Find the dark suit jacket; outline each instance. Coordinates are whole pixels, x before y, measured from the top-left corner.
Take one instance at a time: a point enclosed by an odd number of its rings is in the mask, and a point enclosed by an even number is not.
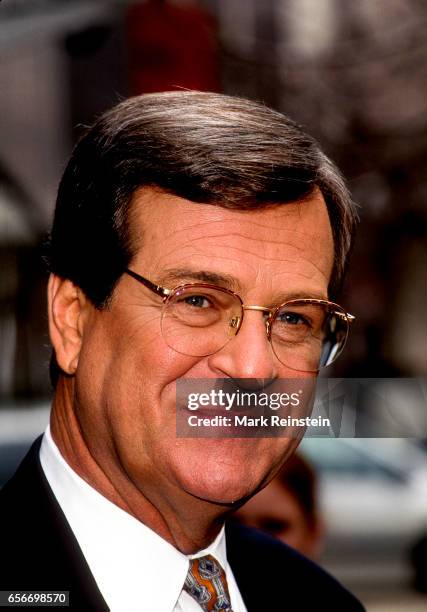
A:
[[[70,591],[70,609],[80,612],[108,611],[108,607],[99,591],[89,568],[62,511],[55,498],[44,475],[39,459],[40,437],[34,444],[16,473],[0,492],[0,590],[15,591],[31,590]],[[230,524],[227,528],[227,555],[243,598],[249,612],[290,611],[297,609],[301,612],[319,610],[346,612],[360,612],[364,609],[357,600],[337,582],[317,566],[286,546],[255,531]]]

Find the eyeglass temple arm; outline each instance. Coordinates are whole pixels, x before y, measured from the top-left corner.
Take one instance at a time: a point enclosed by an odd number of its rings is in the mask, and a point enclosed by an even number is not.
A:
[[[126,273],[142,284],[146,287],[151,291],[155,293],[161,297],[164,298],[168,297],[172,291],[171,290],[155,284],[130,269],[126,268],[124,273]]]

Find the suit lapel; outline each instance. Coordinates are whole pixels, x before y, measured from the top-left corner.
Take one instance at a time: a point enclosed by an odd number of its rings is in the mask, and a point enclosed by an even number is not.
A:
[[[108,612],[108,608],[98,588],[83,554],[73,533],[46,479],[39,460],[41,436],[34,444],[15,475],[0,492],[0,528],[3,559],[8,559],[7,566],[0,572],[1,589],[65,591],[70,591],[70,609],[82,611],[89,610],[98,612]]]

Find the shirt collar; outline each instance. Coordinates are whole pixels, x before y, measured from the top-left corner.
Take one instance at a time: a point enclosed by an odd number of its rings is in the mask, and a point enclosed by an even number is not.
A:
[[[213,555],[225,569],[227,564],[225,534],[224,527],[209,547],[195,554],[187,557],[148,527],[104,497],[77,475],[63,458],[53,440],[48,426],[43,439],[40,452],[41,463],[48,481],[71,527],[103,596],[112,611],[125,610],[157,609],[172,612],[180,594],[188,571],[189,559],[209,554]]]

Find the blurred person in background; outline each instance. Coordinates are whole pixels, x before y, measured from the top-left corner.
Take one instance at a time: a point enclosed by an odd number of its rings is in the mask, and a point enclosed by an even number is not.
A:
[[[319,559],[323,545],[325,526],[318,507],[316,475],[311,465],[297,452],[287,461],[278,474],[267,486],[254,496],[238,510],[235,516],[245,525],[256,528],[269,534],[287,544],[313,560]]]

